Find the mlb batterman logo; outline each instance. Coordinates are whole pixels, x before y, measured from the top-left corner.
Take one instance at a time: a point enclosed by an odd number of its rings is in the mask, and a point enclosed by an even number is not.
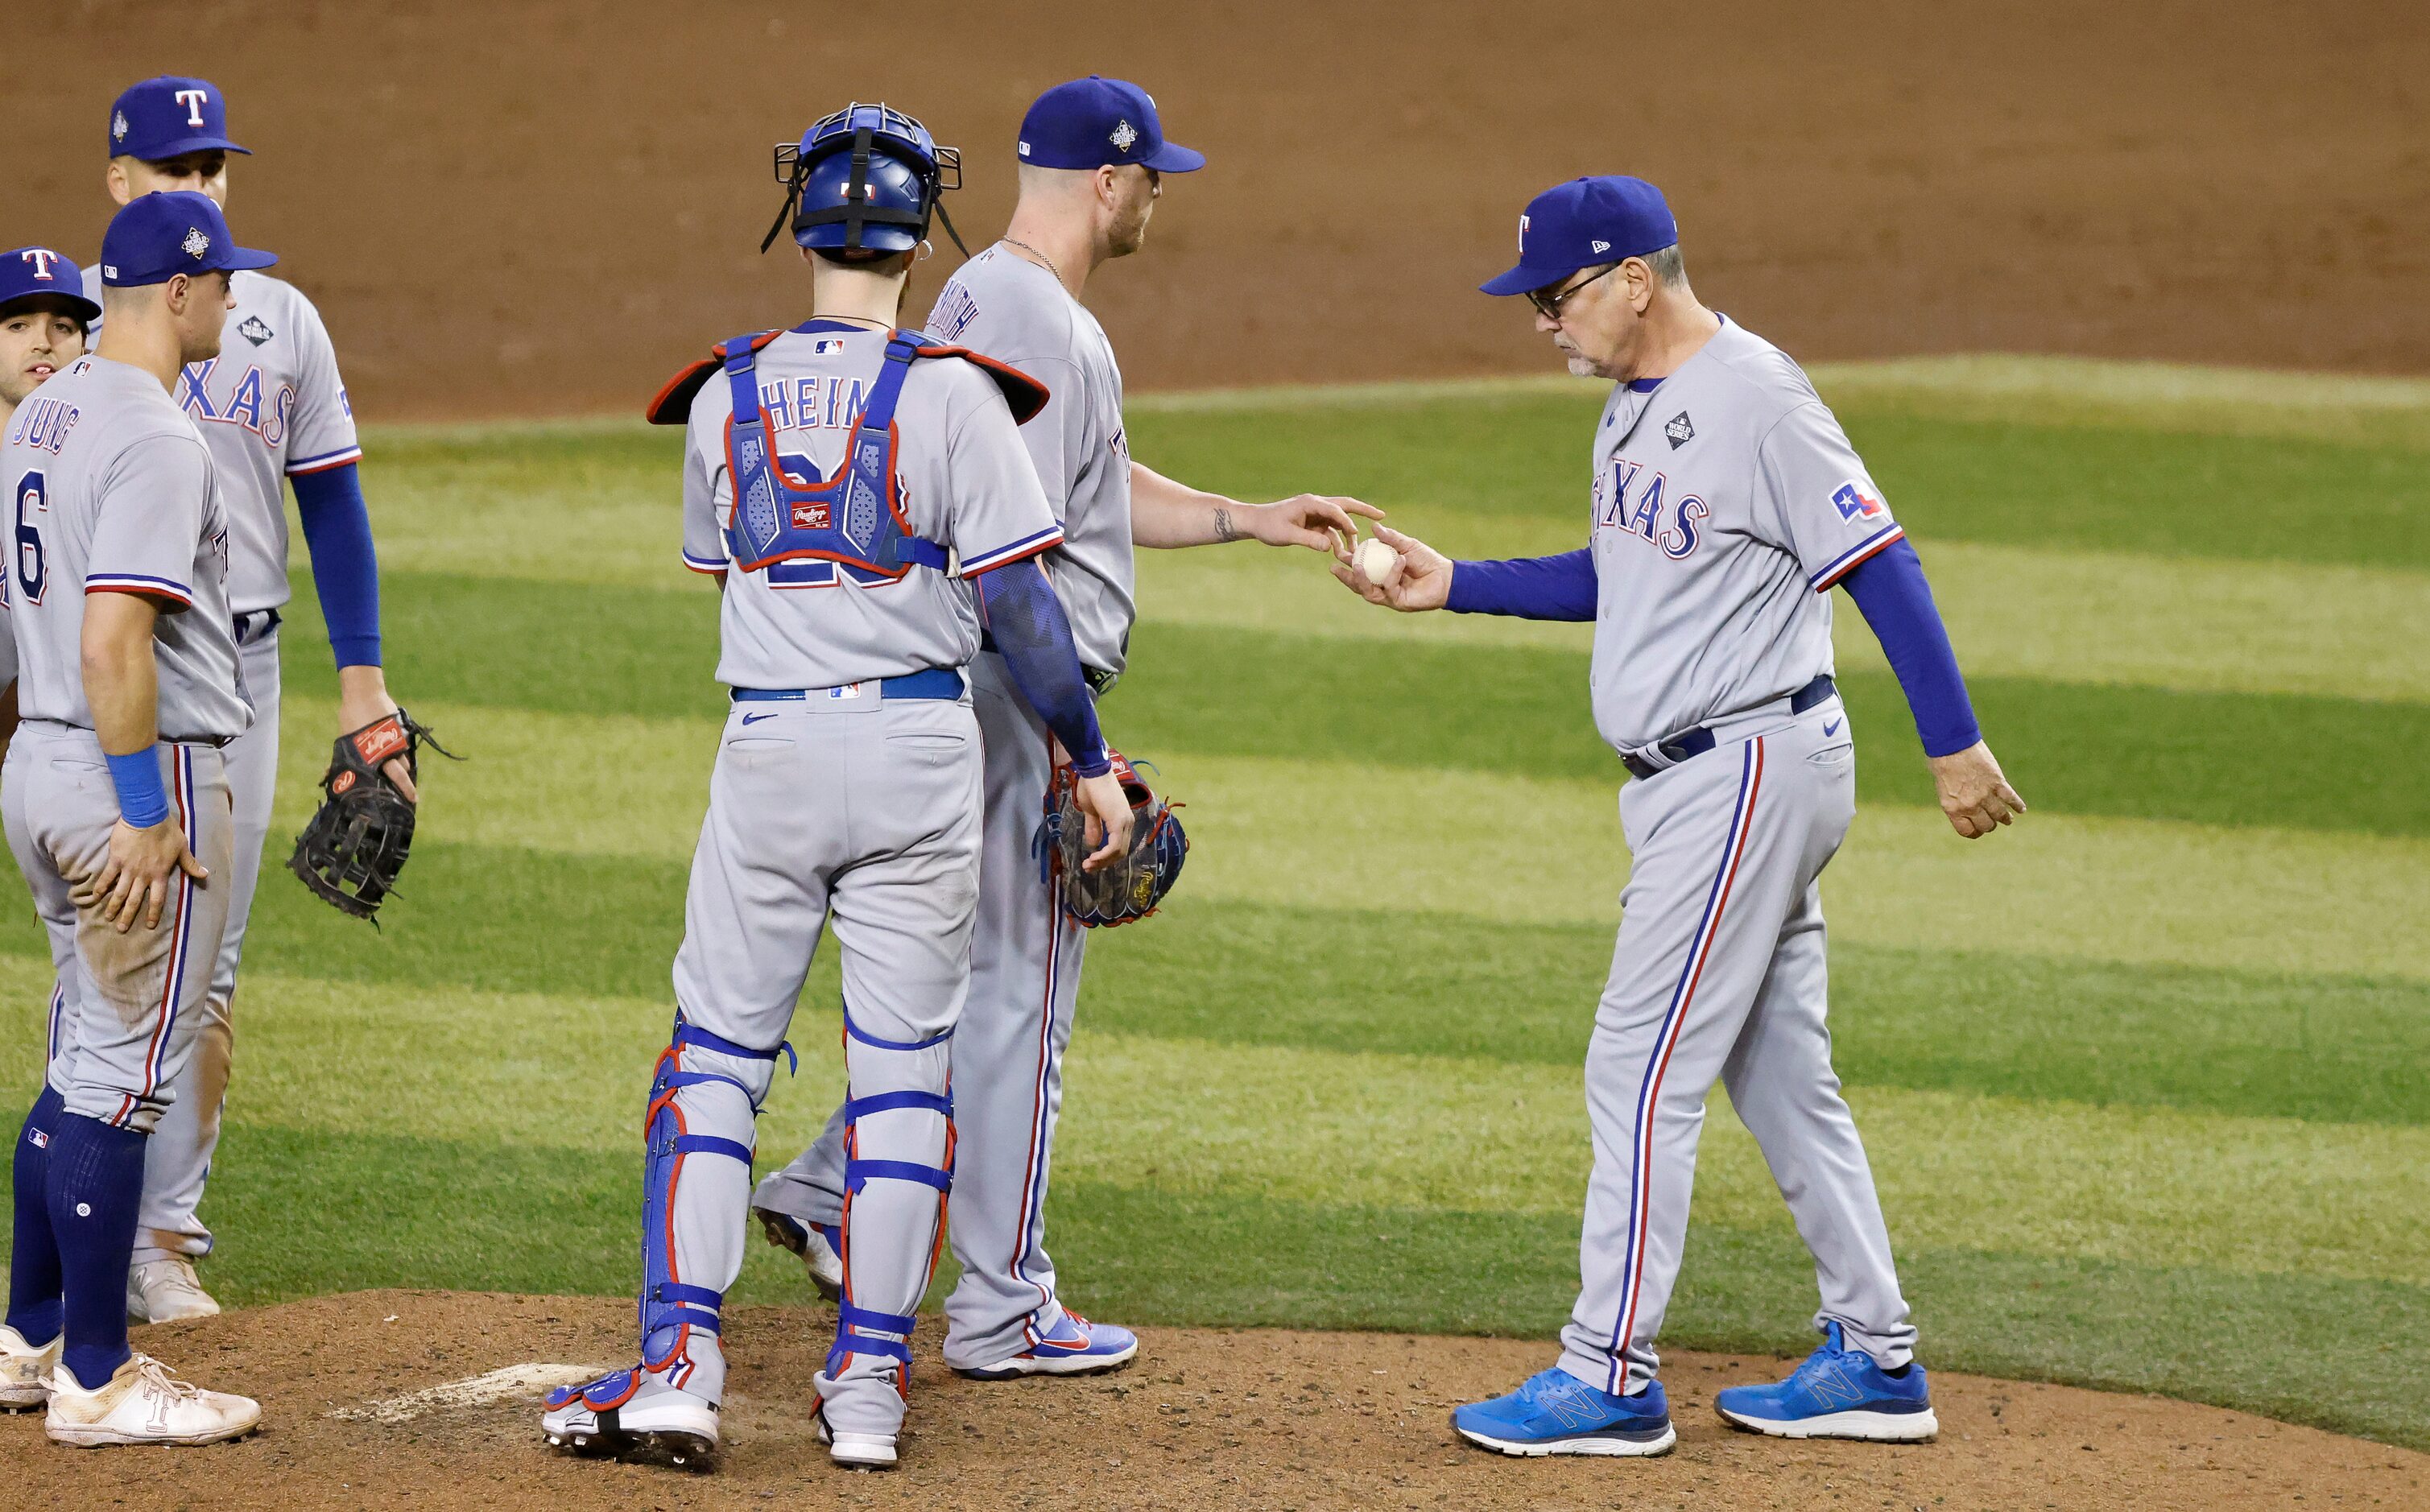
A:
[[[1126,119],[1118,119],[1118,123],[1109,139],[1118,151],[1126,154],[1139,139],[1139,133]]]
[[[179,245],[191,258],[200,259],[207,254],[210,246],[209,237],[198,227],[191,227]]]

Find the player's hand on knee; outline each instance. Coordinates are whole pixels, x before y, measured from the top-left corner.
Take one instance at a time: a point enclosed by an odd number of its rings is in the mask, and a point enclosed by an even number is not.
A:
[[[1255,507],[1246,513],[1251,534],[1261,542],[1275,546],[1297,545],[1327,553],[1340,559],[1356,540],[1358,532],[1353,515],[1377,521],[1385,517],[1382,509],[1354,498],[1304,493],[1280,502]]]
[[[1950,755],[1929,759],[1942,809],[1956,833],[1967,839],[1981,838],[2027,811],[2027,806],[2006,779],[1987,743],[1979,740],[1974,745]]]
[[[1076,780],[1076,797],[1084,816],[1084,841],[1092,848],[1082,863],[1083,870],[1095,872],[1127,853],[1133,811],[1118,779],[1109,772],[1095,777],[1081,777]]]
[[[1374,538],[1356,553],[1337,553],[1332,568],[1334,577],[1372,603],[1408,613],[1441,608],[1446,602],[1453,572],[1452,560],[1415,538],[1385,526],[1377,526]]]
[[[92,887],[102,918],[122,933],[126,933],[140,917],[146,930],[157,928],[179,872],[198,881],[206,881],[209,873],[187,845],[174,815],[148,828],[137,829],[122,820],[113,824],[106,864]]]

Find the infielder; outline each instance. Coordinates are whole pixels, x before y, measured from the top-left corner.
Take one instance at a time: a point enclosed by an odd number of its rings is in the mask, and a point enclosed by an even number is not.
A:
[[[1026,112],[1018,141],[1020,199],[1004,238],[961,267],[937,298],[929,329],[1025,372],[1052,392],[1045,411],[1021,432],[1064,535],[1044,559],[1093,688],[1102,696],[1123,672],[1134,617],[1134,545],[1179,548],[1245,539],[1326,550],[1356,535],[1349,512],[1381,517],[1367,505],[1310,495],[1256,506],[1185,488],[1130,458],[1123,432],[1122,374],[1104,331],[1078,297],[1099,265],[1140,249],[1165,174],[1200,169],[1204,156],[1166,140],[1154,100],[1135,84],[1090,75],[1046,91]],[[1139,1349],[1131,1330],[1081,1318],[1063,1305],[1043,1239],[1043,1208],[1086,936],[1035,860],[1033,845],[1056,761],[1049,731],[1015,695],[1004,660],[990,648],[972,665],[976,711],[986,738],[986,818],[970,1001],[953,1044],[958,1146],[949,1229],[962,1276],[947,1302],[946,1362],[976,1379],[1095,1372],[1125,1364]],[[831,1236],[845,1196],[845,1112],[839,1108],[816,1145],[759,1187],[753,1200],[770,1239],[801,1254],[816,1285],[832,1297],[839,1280]]]
[[[648,1102],[640,1364],[549,1398],[544,1436],[574,1452],[699,1466],[715,1451],[725,1369],[718,1309],[742,1261],[754,1128],[824,924],[830,921],[842,955],[846,1111],[841,1299],[834,1345],[817,1380],[817,1423],[839,1465],[890,1467],[905,1412],[915,1310],[927,1284],[959,1142],[948,1054],[964,1005],[980,864],[981,730],[962,669],[978,654],[983,618],[1015,697],[1071,754],[1101,864],[1125,841],[1129,821],[1065,614],[1036,558],[1065,540],[1017,433],[1046,399],[1037,383],[997,363],[891,326],[955,155],[901,111],[855,104],[778,150],[793,235],[812,271],[814,318],[791,330],[735,338],[676,379],[651,407],[661,423],[687,418],[683,559],[723,585],[719,680],[731,688],[732,710],[715,766],[674,973],[678,1014]]]
[[[289,601],[289,539],[281,486],[291,481],[340,680],[339,728],[355,732],[396,711],[382,674],[377,572],[370,522],[357,469],[362,451],[329,336],[313,304],[289,282],[250,270],[232,278],[236,305],[224,350],[196,362],[179,380],[175,402],[199,425],[218,468],[230,523],[229,599],[257,720],[224,754],[237,815],[234,858],[226,876],[228,925],[219,945],[208,998],[197,1005],[199,1042],[149,1154],[140,1238],[125,1290],[128,1313],[137,1322],[211,1315],[220,1309],[196,1278],[193,1261],[212,1249],[212,1235],[196,1214],[217,1143],[232,1051],[235,980],[274,804],[280,729],[279,609]],[[247,152],[227,137],[225,96],[207,80],[165,75],[135,84],[115,100],[108,125],[107,189],[121,205],[158,191],[198,191],[225,206],[229,155]],[[389,762],[386,773],[409,799],[415,790],[403,762]],[[100,274],[86,270],[88,294],[100,289]]]
[[[1915,552],[1827,407],[1785,353],[1700,305],[1687,283],[1674,220],[1656,188],[1632,177],[1573,180],[1535,198],[1520,220],[1520,263],[1482,287],[1491,295],[1526,294],[1573,374],[1615,381],[1594,440],[1590,545],[1557,557],[1455,564],[1417,540],[1386,529],[1335,574],[1378,605],[1595,623],[1591,682],[1594,720],[1632,774],[1619,806],[1632,861],[1611,974],[1599,1006],[1585,1074],[1595,1155],[1582,1236],[1582,1287],[1556,1364],[1505,1397],[1457,1407],[1452,1424],[1469,1441],[1510,1454],[1659,1454],[1674,1442],[1654,1347],[1685,1242],[1696,1145],[1708,1089],[1718,1077],[1760,1146],[1816,1262],[1823,1345],[1784,1384],[1724,1388],[1716,1404],[1732,1424],[1775,1436],[1919,1440],[1938,1431],[1869,1164],[1830,1062],[1820,877],[1854,818],[1854,745],[1833,679],[1829,589],[1844,584],[1886,649],[1915,717],[1946,814],[1961,837],[1979,837],[2025,810],[1982,738]]]
[[[73,1445],[212,1442],[244,1434],[259,1418],[254,1401],[191,1387],[128,1345],[125,1295],[148,1144],[202,1036],[199,1014],[228,911],[236,831],[224,751],[253,721],[227,598],[231,523],[207,444],[172,396],[185,365],[215,357],[231,306],[230,274],[275,259],[235,244],[216,204],[198,192],[147,196],[118,212],[105,236],[100,261],[108,320],[97,356],[79,357],[18,407],[0,456],[13,506],[10,618],[20,650],[23,717],[0,789],[8,840],[50,938],[56,971],[54,1053],[13,1154],[13,1228],[7,1324],[0,1327],[0,1387],[11,1406],[47,1405],[47,1436]]]
[[[91,324],[100,315],[100,307],[84,294],[80,271],[75,263],[53,249],[28,245],[0,253],[0,434],[5,434],[17,407],[42,383],[84,352]],[[16,650],[6,611],[13,573],[0,573],[0,754],[5,754],[18,722]]]

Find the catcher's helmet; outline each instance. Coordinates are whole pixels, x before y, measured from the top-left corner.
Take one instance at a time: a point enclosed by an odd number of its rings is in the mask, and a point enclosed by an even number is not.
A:
[[[789,221],[797,245],[821,250],[898,253],[913,249],[925,238],[932,214],[940,218],[957,247],[962,245],[939,200],[942,191],[960,188],[960,158],[957,149],[938,146],[921,121],[887,106],[856,103],[815,123],[797,144],[778,143],[774,154],[776,177],[787,186],[787,199],[762,245],[763,253]]]

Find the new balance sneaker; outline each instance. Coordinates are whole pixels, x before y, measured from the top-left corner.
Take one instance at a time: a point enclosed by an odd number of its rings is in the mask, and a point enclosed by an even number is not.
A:
[[[77,1447],[144,1444],[204,1445],[239,1437],[257,1426],[261,1413],[258,1403],[244,1397],[203,1389],[173,1376],[162,1363],[138,1352],[98,1387],[87,1389],[63,1359],[51,1370],[45,1433],[51,1440]]]
[[[841,1233],[835,1226],[806,1224],[791,1216],[767,1208],[753,1208],[768,1243],[787,1250],[800,1259],[815,1290],[828,1302],[840,1301],[842,1289],[842,1264],[840,1252]]]
[[[583,1457],[602,1457],[696,1470],[711,1470],[719,1442],[717,1404],[668,1384],[659,1376],[636,1365],[584,1385],[554,1388],[544,1397],[543,1437],[549,1445]]]
[[[48,1374],[58,1363],[63,1342],[63,1332],[41,1347],[31,1345],[14,1329],[0,1323],[0,1411],[14,1412],[44,1407],[49,1396]]]
[[[1795,1438],[1830,1437],[1885,1441],[1917,1441],[1935,1437],[1939,1425],[1930,1403],[1926,1371],[1913,1361],[1890,1372],[1863,1352],[1846,1349],[1839,1322],[1826,1323],[1825,1341],[1784,1383],[1726,1387],[1716,1395],[1716,1408],[1734,1426],[1771,1436]]]
[[[836,1464],[848,1469],[874,1470],[894,1469],[898,1464],[897,1435],[890,1433],[840,1432],[829,1422],[823,1400],[814,1412],[814,1423],[820,1440],[828,1446],[831,1459]]]
[[[220,1305],[200,1284],[191,1259],[181,1255],[172,1255],[130,1266],[127,1288],[127,1317],[131,1323],[163,1322],[215,1316],[222,1312]]]
[[[1513,1456],[1577,1455],[1646,1456],[1667,1453],[1676,1441],[1663,1388],[1657,1380],[1634,1396],[1610,1395],[1555,1367],[1530,1377],[1510,1395],[1456,1407],[1450,1420],[1456,1433],[1473,1444]]]
[[[1113,1371],[1129,1362],[1138,1354],[1139,1340],[1133,1332],[1116,1325],[1091,1322],[1066,1307],[1053,1326],[1020,1353],[989,1368],[957,1369],[957,1373],[974,1380],[993,1381],[1038,1375],[1083,1375]]]

